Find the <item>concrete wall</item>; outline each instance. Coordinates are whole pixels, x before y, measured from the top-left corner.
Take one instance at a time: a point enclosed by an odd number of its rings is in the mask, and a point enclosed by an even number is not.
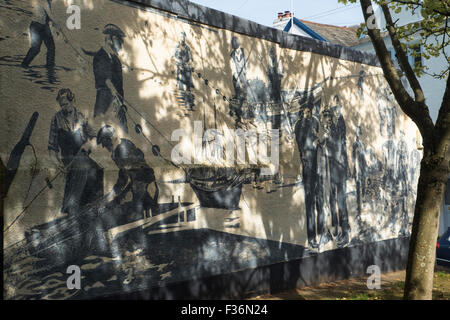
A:
[[[5,297],[9,299],[78,299],[119,296],[154,298],[195,297],[239,297],[266,290],[274,291],[293,286],[363,274],[369,264],[377,264],[384,271],[404,266],[421,155],[416,147],[416,127],[398,108],[374,56],[282,32],[184,1],[51,1],[57,28],[36,24],[34,10],[47,1],[26,2],[11,0],[0,9],[2,53],[0,58],[1,78],[1,157],[7,185],[4,201],[4,255]],[[237,163],[238,148],[225,149],[236,155],[235,160],[216,158],[190,163],[202,153],[221,155],[221,146],[234,141],[236,131],[246,136],[245,161]],[[69,30],[66,24],[69,3],[81,7],[81,30]],[[81,289],[68,289],[66,283],[70,264],[81,267]],[[30,42],[35,45],[42,39],[41,51],[31,62],[24,57],[30,50]],[[253,136],[268,142],[270,162],[251,155],[264,155],[264,145],[256,143]],[[55,66],[45,57],[54,40]],[[185,162],[176,161],[176,154],[184,155]],[[183,139],[175,136],[184,130]]]

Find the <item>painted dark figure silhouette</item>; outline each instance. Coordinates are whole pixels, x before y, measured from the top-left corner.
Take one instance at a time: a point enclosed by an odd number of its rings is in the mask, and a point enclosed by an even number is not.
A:
[[[95,138],[95,131],[91,128],[83,114],[76,109],[75,104],[75,97],[70,89],[60,89],[56,98],[61,108],[52,118],[49,135],[48,147],[51,158],[57,163],[60,170],[66,173],[66,178],[63,201],[61,212],[71,214],[79,213],[85,205],[97,200],[103,196],[103,169],[93,160],[89,156],[89,152],[81,147],[88,141]]]
[[[332,240],[332,236],[326,224],[331,213],[330,203],[331,191],[330,187],[331,183],[330,170],[330,151],[329,144],[332,144],[334,138],[331,134],[331,129],[333,120],[331,111],[328,106],[321,111],[318,137],[317,170],[318,176],[317,199],[318,221],[321,220],[320,226],[321,228],[317,231],[320,236],[319,245],[320,247]]]
[[[349,168],[347,156],[346,135],[346,125],[342,114],[340,101],[337,95],[333,99],[335,104],[331,109],[333,120],[330,127],[330,139],[327,144],[329,159],[330,181],[330,209],[332,220],[333,234],[336,238],[338,245],[345,245],[349,240],[349,236],[350,226],[348,220],[348,212],[346,202],[346,181],[349,174]]]
[[[157,200],[158,200],[159,191],[153,170],[146,162],[143,151],[138,148],[129,139],[119,139],[115,134],[114,128],[108,125],[104,125],[99,131],[97,135],[97,144],[105,148],[111,153],[111,157],[119,169],[118,179],[111,192],[109,192],[105,198],[118,204],[130,191],[132,194],[132,206],[137,214],[142,214],[144,218],[150,216],[150,211],[154,214],[158,206]],[[148,190],[151,185],[152,189],[152,195],[150,195]]]
[[[53,68],[55,65],[55,46],[49,23],[51,22],[56,25],[53,18],[52,4],[51,0],[33,0],[33,6],[35,10],[32,21],[29,28],[31,44],[30,48],[22,62],[22,67],[29,67],[30,64],[39,53],[43,42],[47,48],[46,65],[47,68]]]
[[[177,76],[178,90],[182,93],[182,97],[185,105],[191,111],[193,110],[194,102],[194,96],[191,92],[191,88],[195,88],[194,87],[192,76],[193,69],[192,64],[192,55],[190,47],[186,43],[186,32],[181,33],[182,38],[176,49],[175,56],[177,67]]]
[[[307,105],[303,111],[303,117],[296,123],[295,130],[296,141],[300,152],[305,199],[308,244],[312,248],[318,248],[319,246],[317,240],[318,230],[324,230],[324,222],[323,217],[318,216],[319,209],[317,195],[318,190],[317,157],[317,150],[319,123],[318,119],[312,115],[313,101]]]
[[[364,94],[364,89],[363,87],[366,74],[364,70],[361,70],[359,74],[358,83],[357,81],[358,92],[361,99],[363,98]]]
[[[120,28],[112,24],[107,24],[104,29],[103,34],[105,34],[105,44],[95,55],[93,61],[93,69],[95,80],[95,86],[97,91],[94,109],[94,117],[104,114],[112,107],[116,118],[120,127],[128,134],[128,130],[126,112],[126,108],[124,104],[124,95],[123,84],[122,65],[120,60],[118,54],[122,47],[125,35]]]

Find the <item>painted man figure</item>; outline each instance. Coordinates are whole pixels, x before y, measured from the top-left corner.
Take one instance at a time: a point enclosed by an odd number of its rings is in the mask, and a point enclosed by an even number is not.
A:
[[[407,231],[409,220],[407,207],[409,194],[408,167],[408,152],[404,132],[400,130],[400,139],[398,143],[397,150],[396,158],[397,174],[397,182],[399,187],[397,190],[400,195],[399,199],[401,204],[401,208],[399,208],[401,211],[401,224],[400,235],[407,235],[408,229]]]
[[[128,134],[128,129],[126,115],[126,108],[123,103],[124,97],[122,67],[118,54],[121,49],[125,35],[120,28],[112,24],[105,25],[103,33],[105,34],[105,46],[95,53],[93,61],[93,70],[95,78],[95,86],[97,90],[96,100],[94,108],[94,117],[105,114],[112,105],[114,113],[120,127]]]
[[[232,115],[236,116],[236,123],[241,123],[242,117],[246,116],[243,111],[244,105],[247,101],[247,96],[248,84],[246,74],[247,63],[247,59],[244,53],[244,49],[240,47],[240,42],[236,37],[232,37],[232,49],[230,63],[232,69],[233,77],[233,84],[235,92],[235,97],[237,105],[231,107],[230,111]]]
[[[358,92],[361,99],[363,99],[364,95],[364,82],[366,74],[364,70],[365,69],[362,69],[359,74],[358,83],[357,81]]]
[[[103,170],[96,162],[89,157],[89,153],[81,147],[88,141],[95,138],[95,131],[91,128],[83,114],[76,109],[75,104],[75,97],[70,89],[62,89],[58,91],[57,100],[62,109],[55,114],[51,122],[48,146],[50,156],[57,164],[60,169],[66,173],[66,180],[62,208],[61,212],[71,214],[79,213],[85,205],[103,197]]]
[[[192,54],[190,48],[186,43],[186,32],[181,32],[182,38],[176,49],[175,56],[177,67],[177,79],[178,87],[179,91],[183,94],[183,98],[186,108],[187,106],[191,112],[193,110],[194,102],[194,97],[191,92],[191,88],[193,88],[192,69]]]
[[[329,146],[334,138],[331,134],[331,129],[333,121],[332,116],[332,111],[326,106],[321,112],[318,136],[317,167],[318,178],[317,195],[318,222],[320,218],[321,224],[317,223],[322,227],[318,231],[320,238],[319,246],[321,247],[331,241],[332,237],[327,225],[331,213],[330,202],[331,191],[330,188],[331,183],[330,170],[330,150]]]
[[[388,139],[382,146],[383,152],[383,167],[384,173],[382,178],[382,182],[385,196],[384,199],[384,212],[390,216],[389,221],[392,230],[395,230],[395,227],[398,223],[397,218],[397,214],[400,209],[401,202],[396,192],[397,190],[397,166],[396,162],[397,156],[397,149],[395,143],[392,139]]]
[[[307,230],[308,243],[311,248],[315,249],[319,247],[317,240],[316,222],[317,206],[317,186],[318,182],[317,165],[317,136],[319,127],[319,123],[318,119],[312,116],[313,100],[305,108],[303,111],[303,118],[296,123],[295,130],[296,140],[300,154],[302,166],[302,173],[304,189],[306,214]],[[319,230],[323,229],[323,220],[317,217],[317,223],[319,226]]]
[[[384,188],[388,193],[394,190],[396,182],[396,162],[395,164],[396,156],[396,148],[395,144],[393,140],[387,140],[382,146],[384,157],[383,166],[384,170],[383,183]]]
[[[329,156],[330,184],[330,209],[334,231],[333,233],[336,238],[338,245],[343,245],[348,244],[350,228],[348,220],[348,214],[346,202],[346,181],[350,171],[347,157],[346,134],[346,125],[342,114],[340,101],[337,95],[333,98],[335,105],[331,108],[333,120],[330,127],[330,139],[327,144]]]
[[[397,113],[393,100],[388,88],[384,88],[379,91],[378,95],[377,106],[380,118],[380,134],[383,136],[387,136],[389,139],[392,138],[395,133],[395,124]]]
[[[353,177],[356,183],[357,213],[356,219],[360,226],[362,221],[361,219],[363,199],[365,194],[365,184],[367,173],[367,165],[365,155],[365,147],[361,139],[361,128],[358,126],[356,130],[356,140],[353,145],[352,152],[352,161],[354,165]]]
[[[137,214],[142,214],[144,218],[150,216],[149,209],[154,214],[158,207],[157,203],[159,191],[154,174],[154,170],[147,164],[142,151],[138,148],[128,139],[120,139],[115,135],[114,128],[108,125],[104,125],[99,131],[97,135],[97,144],[105,148],[111,153],[111,157],[119,169],[119,174],[118,179],[111,192],[107,195],[106,199],[118,202],[125,197],[127,193],[131,191],[132,195],[132,204],[133,208]],[[152,187],[152,197],[148,191],[148,187]]]
[[[29,28],[30,32],[31,46],[22,62],[22,67],[28,67],[35,57],[39,54],[42,43],[43,41],[47,48],[46,65],[47,68],[53,68],[55,64],[55,46],[53,37],[50,28],[50,22],[56,25],[54,18],[53,20],[52,1],[50,0],[33,0],[33,7],[35,10],[32,21]]]

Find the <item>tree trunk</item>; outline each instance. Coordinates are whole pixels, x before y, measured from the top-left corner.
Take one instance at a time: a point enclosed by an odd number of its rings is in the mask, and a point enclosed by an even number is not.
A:
[[[432,152],[425,145],[424,156],[421,164],[421,168],[417,191],[417,197],[410,241],[405,283],[404,299],[423,300],[432,300],[433,279],[436,253],[436,245],[438,234],[439,219],[448,173],[445,157],[440,157],[438,152]]]

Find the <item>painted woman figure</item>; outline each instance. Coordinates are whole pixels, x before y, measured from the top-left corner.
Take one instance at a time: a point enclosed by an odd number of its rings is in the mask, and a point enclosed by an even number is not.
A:
[[[103,195],[103,169],[93,160],[89,157],[89,153],[81,147],[88,141],[97,136],[82,113],[78,111],[75,105],[75,96],[70,89],[60,89],[56,98],[61,108],[52,119],[50,128],[48,146],[50,157],[57,163],[60,170],[66,173],[66,178],[63,201],[61,212],[71,214],[75,214],[80,212],[84,206],[102,197]]]

